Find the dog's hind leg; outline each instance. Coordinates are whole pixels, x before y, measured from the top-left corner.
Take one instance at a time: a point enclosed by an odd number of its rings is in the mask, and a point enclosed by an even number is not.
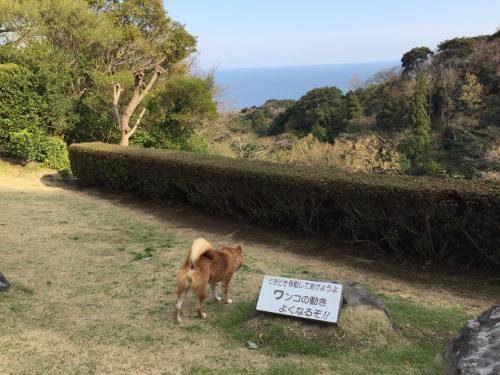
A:
[[[180,315],[181,315],[181,309],[185,298],[188,292],[188,291],[187,287],[186,289],[181,289],[177,291],[178,298],[175,306],[174,315],[174,319],[177,323],[181,323],[182,319]]]
[[[222,298],[217,295],[216,290],[216,283],[214,282],[215,283],[210,283],[210,285],[211,297],[212,297],[214,301],[221,301]]]
[[[202,294],[199,294],[198,296],[197,313],[199,317],[203,319],[206,318],[206,314],[207,313],[203,312],[203,302],[206,297],[206,293]]]
[[[196,308],[198,316],[203,319],[206,318],[206,314],[203,311],[203,302],[207,296],[207,284],[209,284],[209,275],[207,271],[198,273],[196,278],[194,278],[191,287],[194,294],[198,297],[197,308]]]
[[[228,278],[230,279],[224,280],[223,285],[224,285],[225,301],[226,304],[231,304],[233,301],[229,298],[228,297],[229,289],[229,285],[231,278]]]

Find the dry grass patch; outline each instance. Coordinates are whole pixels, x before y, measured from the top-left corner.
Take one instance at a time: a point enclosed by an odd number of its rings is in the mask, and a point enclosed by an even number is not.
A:
[[[372,345],[381,346],[385,346],[396,341],[402,341],[400,336],[396,334],[391,323],[386,315],[383,311],[363,306],[357,307],[348,307],[342,311],[340,326],[344,336],[353,338],[357,341]]]
[[[291,150],[283,152],[278,158],[279,162],[311,166],[319,166],[333,168],[344,169],[355,172],[361,171],[366,172],[402,173],[400,163],[401,155],[390,145],[386,143],[379,137],[373,134],[364,136],[352,137],[346,136],[342,137],[338,137],[333,145],[331,144],[318,141],[311,133],[296,142]]]

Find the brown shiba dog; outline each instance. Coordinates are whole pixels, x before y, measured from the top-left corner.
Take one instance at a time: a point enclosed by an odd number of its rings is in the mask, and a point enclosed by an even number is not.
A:
[[[186,260],[181,268],[177,271],[177,300],[174,313],[174,320],[179,323],[182,321],[180,315],[183,302],[189,290],[192,289],[194,294],[198,297],[197,311],[199,318],[205,318],[206,314],[203,311],[203,302],[207,296],[207,284],[210,284],[211,295],[214,300],[219,301],[222,299],[216,294],[216,284],[221,281],[224,288],[225,298],[225,303],[232,304],[232,300],[228,298],[229,284],[234,273],[242,266],[243,260],[242,246],[238,245],[234,248],[224,247],[220,250],[214,250],[211,244],[203,238],[197,238],[192,244]]]

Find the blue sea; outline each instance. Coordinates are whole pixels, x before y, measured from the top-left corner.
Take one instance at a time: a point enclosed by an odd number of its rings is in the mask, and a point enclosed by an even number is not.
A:
[[[335,86],[345,92],[349,90],[351,78],[356,74],[363,82],[381,70],[393,68],[401,63],[394,61],[383,62],[359,63],[304,66],[270,67],[264,68],[221,69],[216,72],[215,79],[218,84],[227,88],[225,95],[221,99],[227,108],[232,110],[257,105],[262,105],[267,99],[298,99],[308,91],[316,87]]]

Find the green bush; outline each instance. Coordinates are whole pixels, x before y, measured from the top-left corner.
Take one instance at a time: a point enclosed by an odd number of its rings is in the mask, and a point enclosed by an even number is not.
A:
[[[4,148],[3,153],[8,156],[22,160],[39,162],[48,167],[59,171],[63,171],[69,169],[69,163],[67,147],[64,141],[57,137],[33,133],[26,130],[22,130],[10,134],[8,143]]]
[[[30,131],[38,131],[40,124],[39,112],[41,107],[41,103],[40,98],[34,89],[32,82],[32,73],[25,68],[15,64],[0,64],[0,148],[3,148],[9,137],[10,133],[26,129]]]
[[[13,97],[15,105],[10,101],[9,105],[13,108],[20,107],[25,111],[29,110],[31,114],[35,114],[39,119],[39,126],[45,133],[62,134],[67,131],[69,126],[73,124],[77,116],[74,111],[73,104],[75,97],[74,93],[76,89],[74,80],[75,64],[74,57],[55,48],[46,41],[31,43],[18,48],[9,43],[0,45],[0,64],[10,65],[17,64],[16,77],[12,77],[12,69],[10,76],[17,88],[22,82],[22,92],[14,92],[17,98]],[[17,125],[33,130],[22,121],[16,121]],[[9,118],[15,120],[11,113]],[[12,88],[12,82],[7,85]],[[2,78],[1,83],[6,82]],[[35,101],[30,103],[30,99]]]
[[[93,186],[122,191],[156,199],[175,199],[197,206],[261,224],[279,226],[307,234],[321,233],[351,242],[370,244],[376,247],[402,256],[466,266],[477,264],[500,265],[500,246],[497,228],[500,211],[499,189],[496,183],[404,176],[387,176],[349,173],[308,167],[286,166],[279,164],[233,159],[182,152],[124,147],[99,143],[72,144],[69,150],[72,171],[82,186]]]
[[[379,129],[386,131],[392,131],[403,128],[407,120],[404,112],[404,108],[401,102],[400,102],[390,94],[386,94],[384,101],[382,106],[376,115],[376,124]]]
[[[409,173],[419,176],[427,176],[444,177],[446,174],[446,170],[437,162],[427,157],[422,157],[416,159],[413,167]]]
[[[58,171],[64,171],[68,170],[70,166],[69,163],[68,152],[66,144],[63,139],[53,136],[43,136],[40,140],[40,147],[43,160],[41,162],[46,166],[50,168],[54,169]]]
[[[39,161],[41,158],[40,150],[38,146],[36,136],[32,133],[27,130],[20,130],[22,131],[10,133],[10,135],[8,144],[4,147],[4,151],[6,155],[14,158],[19,159],[30,161]]]
[[[216,104],[213,99],[209,81],[194,77],[186,76],[178,76],[170,79],[161,87],[156,90],[147,101],[147,109],[142,128],[150,133],[154,143],[152,147],[156,148],[190,150],[189,142],[201,122],[215,120],[217,116]]]
[[[60,138],[43,134],[46,130],[42,125],[42,119],[43,113],[51,109],[37,91],[34,83],[40,77],[35,77],[31,71],[24,67],[16,64],[0,64],[0,80],[1,84],[0,97],[0,154],[28,161],[34,161],[39,162],[48,167],[59,170],[69,169],[69,161],[65,142]]]
[[[190,138],[187,143],[188,151],[201,154],[208,154],[208,146],[203,137],[198,134],[199,133],[194,133]]]
[[[352,113],[348,113],[346,100],[341,91],[335,87],[321,87],[309,91],[296,102],[285,110],[282,116],[278,116],[270,128],[271,134],[274,134],[279,128],[293,130],[301,134],[305,134],[310,133],[315,125],[324,128],[329,141],[333,141],[338,134],[344,130],[348,124],[351,118]]]
[[[311,132],[316,139],[322,142],[327,142],[327,134],[326,129],[318,124],[316,124],[312,127],[312,131]]]
[[[141,147],[146,148],[155,147],[158,141],[157,140],[150,132],[138,128],[135,132],[130,139],[130,145],[137,147]]]

